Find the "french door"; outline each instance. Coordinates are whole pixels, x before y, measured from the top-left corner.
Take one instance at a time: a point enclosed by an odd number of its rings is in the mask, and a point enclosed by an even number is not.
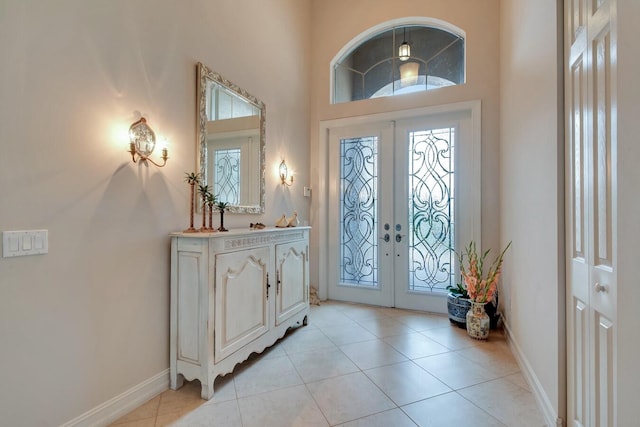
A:
[[[328,224],[330,245],[329,256],[329,298],[333,299],[446,313],[446,287],[457,282],[459,275],[455,251],[462,243],[479,235],[479,210],[471,206],[479,200],[479,179],[474,179],[474,172],[479,172],[479,165],[475,165],[470,111],[460,111],[419,117],[374,121],[362,124],[329,128],[329,205]],[[462,167],[465,162],[471,167]]]

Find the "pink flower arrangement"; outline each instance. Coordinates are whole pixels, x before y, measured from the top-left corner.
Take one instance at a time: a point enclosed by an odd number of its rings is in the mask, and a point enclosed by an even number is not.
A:
[[[511,241],[490,266],[485,278],[483,272],[484,262],[491,249],[489,249],[479,256],[476,249],[476,244],[472,240],[466,248],[463,253],[458,256],[460,265],[460,270],[463,282],[466,287],[470,300],[474,302],[485,303],[492,301],[497,291],[497,283],[500,277],[504,254],[511,245]],[[467,264],[465,267],[465,256],[467,260]]]

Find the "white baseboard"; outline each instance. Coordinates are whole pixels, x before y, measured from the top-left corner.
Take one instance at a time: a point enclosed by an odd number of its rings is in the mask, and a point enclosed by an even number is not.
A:
[[[138,407],[169,388],[169,369],[167,369],[148,379],[115,397],[95,407],[87,412],[64,424],[60,427],[91,427],[106,426]]]
[[[509,345],[524,376],[531,389],[538,406],[542,413],[546,423],[547,427],[563,427],[563,420],[559,417],[527,359],[524,355],[512,334],[508,324],[503,317],[503,324]]]

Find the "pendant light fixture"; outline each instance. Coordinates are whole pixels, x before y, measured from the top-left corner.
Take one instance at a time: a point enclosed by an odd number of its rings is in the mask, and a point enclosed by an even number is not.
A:
[[[401,61],[405,61],[409,59],[410,57],[410,47],[408,43],[406,41],[406,28],[407,27],[403,28],[404,33],[403,34],[403,41],[399,48],[398,54],[399,58]]]

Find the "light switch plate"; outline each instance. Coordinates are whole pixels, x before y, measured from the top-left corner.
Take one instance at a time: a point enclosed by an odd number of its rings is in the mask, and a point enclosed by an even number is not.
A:
[[[22,231],[3,231],[3,258],[11,257],[42,254],[48,253],[48,230],[26,230]]]

